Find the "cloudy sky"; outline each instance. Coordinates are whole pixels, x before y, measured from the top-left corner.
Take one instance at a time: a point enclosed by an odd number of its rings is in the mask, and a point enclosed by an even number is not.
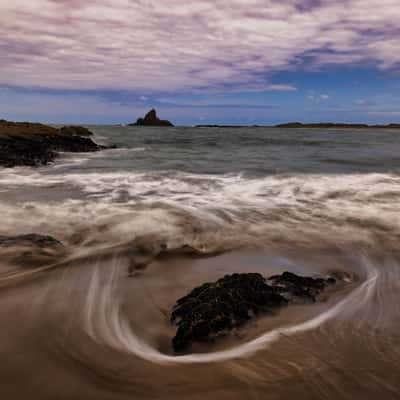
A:
[[[182,124],[211,123],[274,123],[291,120],[312,121],[379,122],[400,121],[400,0],[120,0],[0,0],[0,118],[53,122],[108,123],[130,122],[154,105],[161,116]]]

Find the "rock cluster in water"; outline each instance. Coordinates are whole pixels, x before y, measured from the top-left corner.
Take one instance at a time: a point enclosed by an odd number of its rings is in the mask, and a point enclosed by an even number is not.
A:
[[[11,122],[0,119],[0,166],[6,167],[25,166],[37,166],[47,164],[54,160],[58,152],[92,152],[100,150],[106,147],[97,145],[93,140],[88,137],[92,134],[88,129],[77,126],[68,126],[59,129],[38,123],[16,122]]]
[[[62,243],[53,237],[51,236],[32,233],[15,236],[8,236],[0,235],[0,258],[2,263],[25,268],[34,268],[41,267],[45,265],[49,265],[61,259],[66,254],[66,250]]]
[[[130,126],[152,126],[167,127],[171,127],[175,126],[169,121],[167,120],[162,120],[158,118],[157,114],[155,109],[151,109],[145,116],[144,118],[139,118],[134,124],[130,124]]]
[[[173,348],[177,352],[185,351],[194,341],[209,341],[242,325],[256,315],[270,313],[291,303],[315,302],[318,295],[326,286],[335,283],[335,279],[331,278],[325,279],[320,278],[302,277],[289,272],[285,272],[280,275],[273,276],[266,280],[260,273],[247,273],[228,275],[213,283],[206,283],[194,289],[187,295],[178,300],[173,309],[170,322],[176,323],[178,328],[175,336],[172,341]]]
[[[39,247],[58,246],[62,246],[61,242],[51,236],[32,233],[31,234],[27,234],[15,236],[8,236],[0,235],[0,246],[6,247],[11,246],[19,246],[34,245]]]

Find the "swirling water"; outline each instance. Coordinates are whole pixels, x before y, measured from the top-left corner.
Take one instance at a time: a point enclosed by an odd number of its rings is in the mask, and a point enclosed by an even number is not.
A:
[[[288,398],[293,395],[301,399],[399,398],[400,384],[400,312],[399,303],[400,273],[398,244],[400,232],[400,132],[363,130],[287,130],[268,128],[139,128],[92,126],[97,141],[116,144],[118,148],[92,154],[64,154],[53,165],[36,169],[21,168],[0,170],[0,204],[2,216],[0,234],[8,235],[34,232],[51,235],[61,240],[65,249],[45,260],[31,249],[0,249],[0,318],[3,328],[0,332],[0,392],[7,398],[69,399],[166,398],[204,398],[229,399]],[[169,345],[174,332],[167,316],[176,299],[200,283],[233,272],[257,271],[267,275],[286,270],[307,274],[339,272],[348,276],[349,285],[330,294],[317,305],[288,307],[276,316],[261,318],[226,340],[193,349],[192,353],[176,356]],[[186,245],[204,255],[201,259],[172,251]],[[168,257],[152,258],[161,244],[172,250]]]

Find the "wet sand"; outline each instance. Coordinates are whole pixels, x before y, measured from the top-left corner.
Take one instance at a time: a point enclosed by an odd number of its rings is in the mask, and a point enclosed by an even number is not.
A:
[[[95,135],[122,148],[85,155],[62,155],[54,165],[37,169],[21,168],[0,170],[0,234],[7,236],[34,233],[53,236],[63,244],[62,249],[0,247],[0,399],[101,399],[281,399],[399,399],[400,387],[400,255],[398,247],[400,235],[400,169],[398,136],[390,132],[263,129],[209,129],[175,128],[166,135],[157,129],[93,126]],[[338,272],[350,280],[325,293],[319,303],[289,307],[272,316],[261,317],[215,343],[194,346],[190,353],[177,357],[170,346],[175,330],[168,318],[175,301],[198,285],[234,272],[260,272],[266,277],[286,270],[305,275],[323,275]],[[193,248],[192,257],[165,255],[155,258],[162,244],[170,249]]]
[[[333,266],[330,253],[316,252],[312,257],[305,255],[296,259],[270,250],[232,252],[213,257],[200,259],[172,257],[155,261],[132,277],[128,276],[129,258],[116,254],[112,260],[92,259],[41,273],[19,283],[8,284],[0,289],[0,319],[4,328],[0,332],[0,389],[4,398],[21,399],[122,399],[126,398],[149,399],[203,398],[228,399],[288,398],[294,396],[299,399],[375,398],[398,399],[399,381],[398,363],[400,339],[398,332],[400,321],[397,307],[389,302],[399,288],[392,274],[400,278],[396,260],[380,260],[380,271],[374,282],[362,287],[368,280],[365,264],[371,266],[374,260],[354,257],[337,257]],[[175,330],[169,321],[169,312],[176,299],[198,284],[234,272],[260,272],[267,276],[289,269],[298,273],[319,274],[337,270],[359,277],[348,285],[327,293],[324,300],[314,305],[296,306],[281,310],[277,315],[259,318],[229,337],[213,344],[194,347],[188,358],[174,356],[170,342]],[[277,328],[296,327],[328,313],[346,299],[350,299],[336,314],[301,332],[281,331],[276,339],[250,345]]]

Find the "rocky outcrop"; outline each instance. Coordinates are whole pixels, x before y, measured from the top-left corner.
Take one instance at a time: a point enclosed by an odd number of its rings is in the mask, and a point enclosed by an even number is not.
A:
[[[174,126],[170,121],[166,120],[160,120],[158,117],[155,109],[151,109],[145,116],[144,118],[140,118],[133,124],[129,124],[129,126],[151,126],[168,127],[172,127]]]
[[[318,294],[327,286],[335,283],[335,279],[331,278],[327,279],[306,277],[302,277],[289,272],[274,276],[267,280],[259,273],[248,273],[228,275],[213,283],[206,283],[192,290],[187,296],[183,297],[176,302],[171,315],[171,322],[176,323],[178,328],[175,336],[172,341],[172,346],[177,353],[188,349],[192,342],[212,340],[244,324],[254,316],[262,314],[270,314],[282,307],[292,303],[304,303],[316,301]]]
[[[65,126],[61,128],[60,129],[60,133],[64,135],[79,136],[87,137],[88,136],[92,136],[93,134],[90,130],[84,127],[78,126],[72,125],[74,126]]]
[[[0,120],[0,166],[6,167],[23,166],[37,166],[47,164],[54,160],[58,152],[93,152],[106,148],[97,144],[87,136],[92,133],[85,128],[76,126],[72,127],[64,127],[60,129],[37,123],[17,123]]]

